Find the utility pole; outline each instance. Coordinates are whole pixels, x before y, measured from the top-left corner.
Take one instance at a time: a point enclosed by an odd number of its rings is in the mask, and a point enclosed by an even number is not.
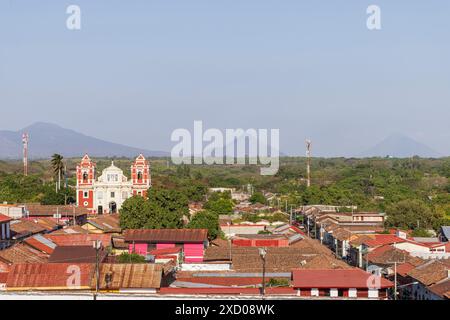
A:
[[[24,172],[24,176],[27,176],[28,174],[28,147],[29,137],[28,133],[23,133],[22,137],[23,149],[23,160]]]
[[[99,291],[100,277],[100,272],[99,267],[100,263],[99,258],[99,252],[101,248],[101,242],[100,240],[96,240],[93,242],[93,246],[96,251],[96,269],[95,271],[96,285],[94,297],[94,300],[97,300],[97,296]]]
[[[229,260],[231,264],[232,262],[232,250],[231,233],[231,229],[230,227],[231,223],[229,222],[227,222],[228,228],[228,234],[229,240],[228,238],[229,244]]]
[[[311,163],[311,146],[312,142],[308,139],[306,141],[306,147],[307,165],[307,187],[310,187],[311,185],[311,171],[310,173],[311,167],[310,169]]]
[[[290,225],[292,225],[293,221],[293,211],[292,206],[291,204],[290,211]]]
[[[262,282],[262,299],[266,298],[265,297],[265,286],[266,288],[265,279],[265,275],[266,261],[266,257],[267,251],[265,247],[263,248],[259,248],[259,253],[263,263],[263,267]]]
[[[397,300],[397,296],[398,294],[397,289],[398,291],[397,276],[397,264],[400,263],[402,263],[401,264],[406,262],[405,255],[403,255],[403,261],[396,261],[398,260],[392,261],[387,261],[387,263],[393,263],[394,265],[394,300]],[[395,242],[394,244],[394,249],[395,247]]]

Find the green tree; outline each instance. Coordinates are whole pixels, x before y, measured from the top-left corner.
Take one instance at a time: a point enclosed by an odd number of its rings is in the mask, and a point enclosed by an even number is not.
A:
[[[128,253],[124,252],[118,256],[118,262],[121,263],[146,263],[145,257],[135,253]]]
[[[53,171],[56,177],[58,182],[57,186],[58,192],[61,188],[61,179],[64,168],[63,156],[62,156],[58,154],[53,154],[51,161]]]
[[[216,239],[221,233],[218,216],[214,213],[206,211],[200,211],[195,214],[192,218],[187,227],[191,229],[208,229],[208,238],[210,241]]]
[[[138,196],[131,197],[124,202],[120,210],[120,224],[123,229],[139,229],[143,228],[147,229],[166,228],[180,228],[183,226],[182,219],[183,215],[188,215],[188,200],[183,194],[175,190],[161,189],[155,189],[151,188],[148,193],[148,199]]]
[[[218,215],[221,214],[229,214],[233,213],[233,210],[234,206],[233,202],[229,199],[219,198],[221,199],[215,200],[208,200],[204,205],[204,209],[206,209]]]
[[[266,203],[266,199],[262,193],[260,192],[255,192],[249,199],[250,202],[254,204],[257,203],[264,204]]]
[[[439,217],[423,202],[419,200],[403,200],[389,206],[386,211],[387,215],[386,224],[391,227],[404,228],[415,230],[415,229],[432,228],[435,222]]]
[[[140,196],[134,196],[124,201],[120,210],[119,215],[120,224],[121,228],[126,229],[139,229],[144,227],[148,222],[151,218],[150,213],[150,205],[149,201],[144,198]]]

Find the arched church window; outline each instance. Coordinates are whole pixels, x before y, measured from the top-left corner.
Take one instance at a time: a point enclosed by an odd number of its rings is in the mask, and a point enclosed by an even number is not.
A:
[[[88,175],[87,172],[84,172],[83,175],[83,182],[86,183],[87,183],[88,179]]]
[[[139,171],[137,175],[137,179],[139,180],[143,180],[142,179],[143,176],[141,171]]]

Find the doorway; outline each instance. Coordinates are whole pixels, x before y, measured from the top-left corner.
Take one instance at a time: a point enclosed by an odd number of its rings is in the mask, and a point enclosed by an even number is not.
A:
[[[109,213],[111,214],[115,214],[117,211],[117,207],[116,202],[111,202],[109,205]]]

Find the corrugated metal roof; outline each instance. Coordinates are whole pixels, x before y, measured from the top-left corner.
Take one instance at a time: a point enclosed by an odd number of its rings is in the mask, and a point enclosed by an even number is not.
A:
[[[162,269],[162,265],[143,263],[141,264],[102,264],[100,268],[100,290],[132,289],[157,288],[161,287]],[[95,278],[94,276],[92,285],[95,286]]]
[[[49,254],[51,254],[56,247],[56,244],[39,234],[32,237],[25,239],[24,242],[30,246],[34,248]]]
[[[139,241],[146,242],[173,242],[177,243],[188,242],[203,242],[207,240],[207,229],[132,229],[124,231],[125,242]]]
[[[90,285],[94,270],[94,264],[58,263],[60,264],[17,264],[12,266],[10,271],[8,274],[6,285],[8,290],[28,290],[32,289],[47,290],[53,290],[57,289],[64,290],[72,290],[77,289],[90,288]],[[76,277],[72,277],[76,272],[80,272]]]
[[[17,244],[5,249],[0,251],[0,259],[8,263],[14,264],[23,263],[47,263],[48,255],[41,252],[27,245],[23,244]]]
[[[374,276],[373,275],[362,270],[357,268],[353,269],[331,269],[321,270],[299,269],[293,269],[293,284],[294,288],[358,288],[368,288],[376,284],[369,278]],[[381,277],[376,278],[381,281],[379,283],[379,288],[385,288],[392,287],[393,283]]]
[[[62,217],[69,217],[86,215],[90,212],[86,208],[82,207],[78,207],[70,205],[50,205],[30,204],[26,204],[25,206],[28,212],[29,216],[52,216],[58,212]]]
[[[47,234],[43,236],[55,243],[59,246],[80,246],[87,245],[92,246],[93,242],[97,240],[101,241],[104,246],[110,246],[111,242],[111,235],[107,234]]]
[[[96,249],[91,245],[89,246],[59,246],[55,248],[53,252],[50,256],[48,262],[51,263],[67,263],[71,262],[78,263],[96,263]],[[99,255],[100,255],[100,263],[104,260],[107,254],[106,250],[102,250]]]

